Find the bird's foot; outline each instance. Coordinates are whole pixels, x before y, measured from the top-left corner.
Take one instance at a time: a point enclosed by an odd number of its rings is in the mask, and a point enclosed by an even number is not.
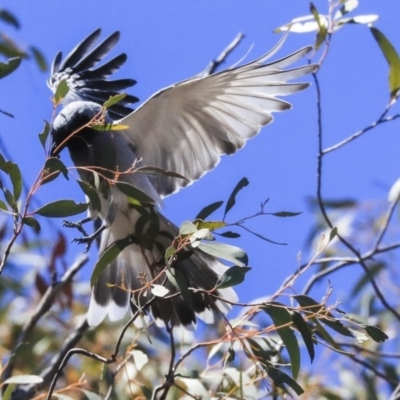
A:
[[[76,229],[86,237],[88,237],[89,236],[83,227],[83,225],[91,220],[89,217],[76,222],[75,222],[64,220],[63,222],[63,226],[67,228],[74,228]]]

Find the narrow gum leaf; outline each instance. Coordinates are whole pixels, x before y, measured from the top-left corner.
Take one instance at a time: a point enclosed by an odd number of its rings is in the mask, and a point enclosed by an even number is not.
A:
[[[223,218],[224,220],[227,214],[232,208],[236,203],[236,197],[239,192],[245,187],[249,185],[249,183],[248,179],[244,177],[238,183],[235,187],[230,196],[227,202]]]
[[[277,303],[269,303],[263,308],[266,313],[270,316],[274,324],[277,329],[277,332],[285,346],[290,358],[291,364],[292,375],[295,380],[298,375],[300,368],[300,348],[296,336],[294,332],[290,327],[292,323],[292,315],[283,304]]]
[[[79,214],[87,210],[88,206],[86,203],[76,203],[72,200],[59,200],[47,204],[34,211],[33,214],[41,215],[41,216],[53,218],[63,218],[68,217]]]
[[[195,219],[198,220],[204,220],[210,215],[214,212],[221,207],[224,202],[225,201],[217,201],[203,208],[197,215]]]
[[[110,97],[103,105],[104,108],[107,109],[123,100],[127,95],[126,93],[121,93]]]
[[[57,87],[56,91],[54,95],[54,100],[56,104],[59,104],[62,100],[68,94],[69,90],[69,88],[66,79],[64,79],[60,81]]]
[[[0,62],[0,79],[4,78],[5,77],[15,71],[19,66],[21,62],[21,58],[17,57],[13,57],[15,58],[11,58],[6,62]]]
[[[389,83],[390,95],[392,99],[397,97],[400,89],[400,59],[398,54],[395,48],[382,32],[375,27],[371,27],[370,29],[384,56],[389,65]]]

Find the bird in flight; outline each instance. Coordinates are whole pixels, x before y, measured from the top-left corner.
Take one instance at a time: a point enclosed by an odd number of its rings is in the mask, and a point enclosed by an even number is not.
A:
[[[107,79],[125,63],[127,56],[123,53],[100,65],[96,65],[109,53],[119,40],[120,32],[115,32],[96,46],[101,32],[99,28],[82,41],[63,59],[61,52],[55,56],[47,86],[55,93],[60,82],[65,81],[69,89],[62,102],[62,108],[51,124],[52,156],[57,156],[66,147],[81,179],[95,189],[100,200],[100,207],[89,207],[89,218],[100,218],[102,225],[94,234],[80,241],[89,243],[100,232],[99,256],[117,242],[121,250],[117,257],[106,266],[93,287],[88,313],[88,325],[97,326],[107,315],[112,322],[123,318],[129,309],[140,308],[148,303],[154,318],[172,326],[196,324],[196,316],[208,323],[212,323],[216,314],[229,312],[231,303],[238,300],[232,288],[215,289],[218,279],[228,268],[221,261],[199,249],[186,246],[174,256],[169,264],[165,259],[165,252],[179,235],[179,229],[161,213],[162,199],[195,181],[216,166],[223,154],[233,154],[266,125],[273,121],[272,113],[291,109],[291,104],[279,98],[305,89],[309,84],[288,82],[315,71],[318,66],[309,64],[298,67],[291,66],[309,53],[313,47],[308,46],[275,61],[267,62],[282,47],[283,39],[269,52],[252,62],[209,75],[199,75],[158,91],[134,111],[129,106],[139,100],[130,94],[108,108],[102,106],[110,97],[117,95],[136,82],[131,79]],[[148,296],[150,285],[164,286],[168,292],[165,296]],[[126,189],[134,187],[146,196],[143,201],[133,201]],[[140,167],[149,167],[146,173],[140,173]],[[99,121],[104,129],[98,129]]]

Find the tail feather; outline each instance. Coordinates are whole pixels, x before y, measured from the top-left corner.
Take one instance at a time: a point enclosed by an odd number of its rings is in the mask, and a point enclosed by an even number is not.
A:
[[[169,290],[165,297],[154,297],[150,308],[154,318],[175,326],[179,325],[190,326],[196,324],[196,315],[206,323],[213,323],[217,314],[230,312],[231,305],[221,300],[217,300],[205,292],[214,289],[220,275],[226,271],[227,267],[215,258],[197,249],[188,250],[184,257],[173,264],[173,268],[185,280],[188,289],[177,296],[179,290],[167,277],[164,271],[165,267],[164,256],[165,250],[171,245],[172,239],[179,234],[178,228],[162,215],[158,214],[160,229],[151,250],[145,248],[138,243],[134,243],[123,249],[116,259],[107,266],[93,289],[91,301],[88,313],[88,325],[98,325],[108,315],[112,322],[123,318],[129,309],[131,295],[135,297],[135,303],[141,307],[153,296],[148,288],[143,285],[145,281],[164,286]],[[139,216],[136,210],[131,210],[131,214],[126,219],[126,214],[117,215],[111,226],[103,234],[100,249],[100,253],[117,240],[121,239],[133,234]],[[236,294],[230,287],[214,293],[232,303],[237,300]]]

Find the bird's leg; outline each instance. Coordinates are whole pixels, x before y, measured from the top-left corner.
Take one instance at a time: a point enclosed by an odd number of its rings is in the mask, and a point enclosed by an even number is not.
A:
[[[89,236],[83,227],[84,224],[92,220],[91,217],[87,217],[79,221],[75,222],[64,220],[63,222],[63,226],[69,228],[75,228],[86,237]]]
[[[105,229],[111,225],[114,220],[117,211],[117,207],[113,200],[111,200],[107,212],[106,218],[102,222],[101,226],[93,233],[89,236],[85,231],[84,236],[85,237],[73,239],[73,242],[76,242],[80,244],[86,244],[85,252],[88,252],[94,240],[99,237],[99,236]]]
[[[73,242],[77,242],[79,244],[86,244],[86,247],[85,252],[88,252],[93,242],[108,226],[107,222],[103,222],[101,226],[93,233],[91,235],[85,234],[85,236],[81,238],[77,238],[73,239]]]

